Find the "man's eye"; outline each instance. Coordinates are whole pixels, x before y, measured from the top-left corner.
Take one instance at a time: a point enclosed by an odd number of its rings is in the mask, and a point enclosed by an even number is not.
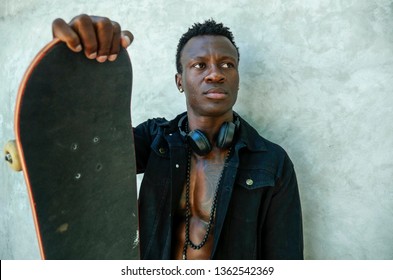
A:
[[[203,69],[205,66],[205,64],[203,63],[197,63],[193,65],[193,67],[199,69]]]
[[[232,63],[231,63],[227,62],[229,63],[223,63],[221,66],[224,68],[233,68],[236,66]]]

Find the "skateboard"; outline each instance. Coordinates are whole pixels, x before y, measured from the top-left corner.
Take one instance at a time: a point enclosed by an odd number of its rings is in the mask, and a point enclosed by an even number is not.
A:
[[[13,169],[23,170],[32,210],[42,259],[139,259],[138,215],[135,153],[131,120],[131,110],[132,68],[128,53],[122,48],[116,61],[103,63],[87,59],[83,53],[75,53],[69,50],[65,44],[56,39],[43,48],[37,55],[28,68],[20,85],[16,103],[14,124],[16,139],[7,143],[5,149],[5,157]]]

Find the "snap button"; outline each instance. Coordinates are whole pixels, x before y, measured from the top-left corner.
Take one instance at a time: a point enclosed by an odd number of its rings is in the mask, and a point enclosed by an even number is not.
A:
[[[179,168],[179,164],[176,164],[175,167],[178,168]]]
[[[246,182],[247,185],[249,186],[253,185],[253,180],[251,179],[247,179]]]
[[[165,149],[161,147],[162,148],[159,148],[160,155],[161,154],[165,154],[166,150]]]

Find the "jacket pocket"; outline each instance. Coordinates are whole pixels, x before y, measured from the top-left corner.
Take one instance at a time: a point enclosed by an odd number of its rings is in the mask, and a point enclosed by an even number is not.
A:
[[[230,209],[231,213],[233,219],[243,221],[240,223],[252,233],[256,229],[250,229],[251,224],[256,223],[260,213],[261,204],[268,193],[270,193],[275,184],[275,179],[272,173],[264,169],[243,169],[238,171],[238,175],[236,180],[236,184],[232,194]]]
[[[236,181],[236,184],[248,190],[259,189],[259,188],[268,187],[273,187],[275,184],[275,178],[274,174],[264,169],[239,169],[238,174]]]

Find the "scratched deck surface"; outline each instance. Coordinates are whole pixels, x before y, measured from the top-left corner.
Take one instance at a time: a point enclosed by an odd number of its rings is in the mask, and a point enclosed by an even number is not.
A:
[[[50,259],[137,259],[139,253],[136,245],[138,221],[134,150],[130,111],[132,76],[131,64],[126,51],[122,50],[116,62],[100,64],[93,60],[86,59],[82,53],[76,54],[68,50],[64,44],[60,43],[50,48],[42,58],[35,60],[28,76],[20,90],[19,110],[16,114],[17,139],[22,150],[26,179],[31,192],[31,198],[43,258]]]

